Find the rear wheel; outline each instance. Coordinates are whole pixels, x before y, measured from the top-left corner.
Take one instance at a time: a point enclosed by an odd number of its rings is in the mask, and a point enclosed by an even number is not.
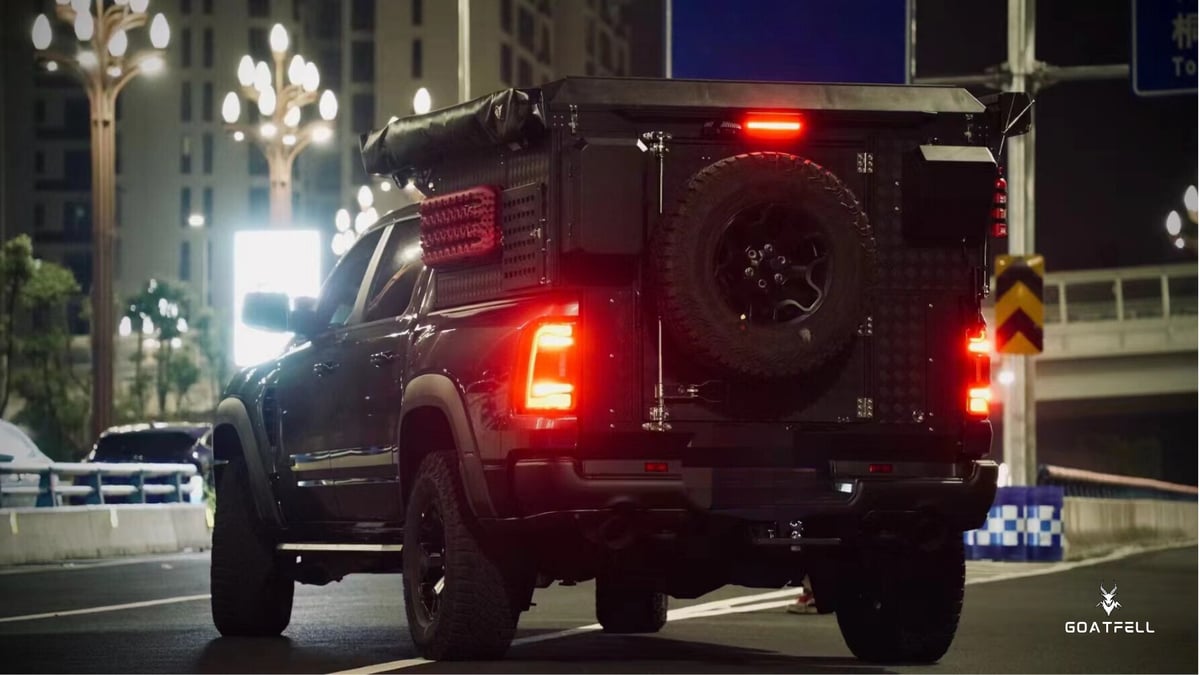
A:
[[[874,561],[874,565],[852,564],[843,569],[836,584],[836,615],[844,640],[851,651],[861,660],[886,663],[935,663],[946,653],[955,635],[961,611],[965,578],[964,554],[961,536],[949,539],[935,550],[914,550]]]
[[[403,568],[405,606],[411,637],[422,657],[439,660],[492,659],[502,657],[511,643],[521,609],[518,585],[499,563],[486,552],[483,543],[469,525],[467,505],[455,472],[452,456],[442,451],[426,456],[418,470],[408,504],[404,531]]]
[[[597,619],[605,632],[630,634],[637,633],[656,633],[665,625],[668,601],[665,594],[649,589],[624,585],[608,577],[599,577],[596,582],[595,598]]]
[[[212,615],[218,631],[224,636],[278,636],[289,625],[293,602],[294,584],[289,563],[276,554],[274,540],[260,523],[254,508],[245,460],[237,457],[223,469],[217,494],[210,577]]]

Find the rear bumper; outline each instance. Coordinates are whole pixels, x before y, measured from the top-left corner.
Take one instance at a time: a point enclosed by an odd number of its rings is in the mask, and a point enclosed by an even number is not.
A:
[[[757,522],[817,521],[830,524],[826,528],[842,538],[894,517],[917,516],[934,519],[949,529],[968,530],[982,525],[996,491],[997,464],[990,461],[888,463],[888,473],[872,472],[869,462],[830,462],[828,468],[732,467],[685,467],[679,461],[657,462],[634,460],[584,461],[561,457],[519,460],[512,466],[510,476],[513,501],[520,516],[506,520],[530,524],[638,513],[660,517],[718,516]]]

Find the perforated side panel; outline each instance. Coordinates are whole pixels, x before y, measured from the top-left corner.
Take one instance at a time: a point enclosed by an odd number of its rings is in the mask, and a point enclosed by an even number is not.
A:
[[[433,194],[443,194],[467,189],[481,185],[490,185],[506,188],[528,184],[548,182],[550,173],[550,142],[544,141],[540,145],[515,151],[502,150],[455,158],[453,162],[433,169],[429,178],[433,185]]]
[[[543,280],[546,276],[545,225],[545,188],[543,184],[535,183],[503,191],[500,196],[501,240],[500,261],[439,271],[435,279],[435,306],[445,307],[497,299],[507,292],[548,287]]]
[[[480,302],[495,298],[502,280],[501,269],[497,263],[472,268],[449,271],[437,271],[434,303],[438,308],[476,302]]]
[[[505,191],[502,196],[502,262],[503,286],[505,290],[513,290],[541,284],[545,275],[544,233],[545,229],[543,186],[539,184],[532,184]]]

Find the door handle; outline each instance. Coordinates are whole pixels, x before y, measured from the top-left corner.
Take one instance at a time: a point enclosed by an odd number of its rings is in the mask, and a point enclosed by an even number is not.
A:
[[[320,376],[331,373],[338,368],[338,364],[334,362],[329,361],[325,362],[318,362],[314,364],[313,369],[314,374]]]
[[[381,367],[386,364],[389,363],[395,359],[395,352],[388,350],[371,354],[369,361],[377,367]]]

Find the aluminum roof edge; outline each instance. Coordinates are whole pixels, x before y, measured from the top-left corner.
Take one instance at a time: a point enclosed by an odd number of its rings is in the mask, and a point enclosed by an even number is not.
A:
[[[675,108],[744,108],[936,113],[983,113],[986,107],[966,90],[958,87],[866,84],[807,83],[636,78],[568,77],[541,86],[545,105],[556,108],[572,105],[620,108],[631,107]]]

